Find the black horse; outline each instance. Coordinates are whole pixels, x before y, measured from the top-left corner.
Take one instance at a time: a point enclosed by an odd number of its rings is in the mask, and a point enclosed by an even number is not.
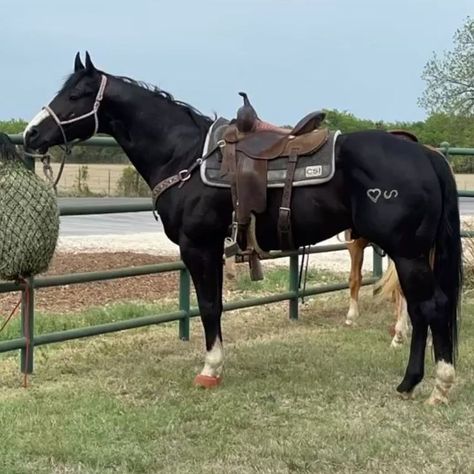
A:
[[[417,143],[405,141],[379,130],[340,134],[336,144],[336,171],[334,177],[323,185],[294,188],[291,214],[294,243],[299,246],[317,243],[351,227],[357,235],[381,246],[394,261],[407,302],[413,329],[409,360],[405,375],[397,390],[409,397],[423,377],[427,329],[431,328],[437,366],[435,387],[429,401],[433,403],[446,402],[448,393],[454,381],[454,366],[457,342],[458,299],[462,281],[460,222],[456,185],[449,164],[440,154]],[[227,190],[205,186],[197,171],[190,175],[182,170],[197,169],[196,161],[201,155],[207,133],[213,121],[186,104],[176,100],[168,93],[128,78],[110,75],[97,70],[87,53],[85,64],[76,56],[74,73],[68,78],[55,98],[29,124],[24,135],[26,147],[44,152],[51,146],[88,138],[97,131],[114,137],[151,188],[170,176],[183,176],[182,185],[170,187],[159,198],[157,208],[167,236],[180,247],[181,255],[191,274],[197,293],[207,348],[204,370],[194,380],[203,387],[219,383],[223,364],[221,324],[223,270],[222,265],[223,243],[231,223],[232,207],[231,193]],[[263,250],[278,249],[277,221],[282,189],[268,189],[267,209],[256,218],[256,235]],[[434,250],[434,261],[429,260]]]

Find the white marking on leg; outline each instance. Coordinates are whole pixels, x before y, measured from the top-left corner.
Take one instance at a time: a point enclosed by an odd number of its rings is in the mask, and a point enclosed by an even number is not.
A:
[[[449,392],[453,385],[455,380],[455,370],[452,364],[448,363],[441,359],[437,364],[436,369],[436,376],[435,385],[427,403],[431,405],[446,404],[448,403],[448,396]]]
[[[356,299],[352,298],[350,300],[350,304],[345,323],[348,326],[352,326],[354,323],[355,319],[359,317],[359,311],[358,302]]]
[[[224,359],[224,354],[222,344],[219,338],[218,338],[211,349],[212,350],[207,351],[205,359],[205,364],[203,369],[200,374],[202,375],[213,377],[219,377],[222,371]]]
[[[42,121],[49,117],[49,114],[47,110],[43,109],[28,123],[28,124],[23,133],[23,137],[25,137],[26,133],[30,130],[31,127],[39,125]]]

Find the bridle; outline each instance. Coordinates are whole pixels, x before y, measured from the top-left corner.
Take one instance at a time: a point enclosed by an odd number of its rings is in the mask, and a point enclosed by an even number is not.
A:
[[[99,88],[91,111],[68,120],[61,120],[49,105],[44,106],[42,110],[46,111],[56,124],[60,130],[63,140],[63,144],[59,147],[63,149],[63,155],[57,178],[53,182],[52,171],[50,164],[50,155],[41,155],[45,174],[52,184],[55,190],[60,179],[64,168],[66,157],[72,152],[72,146],[93,136],[97,133],[99,126],[98,113],[104,94],[107,83],[107,76],[102,74]],[[81,121],[90,117],[94,117],[94,129],[90,136],[84,139],[68,141],[64,127],[64,126]],[[38,156],[36,155],[27,154],[31,156]]]

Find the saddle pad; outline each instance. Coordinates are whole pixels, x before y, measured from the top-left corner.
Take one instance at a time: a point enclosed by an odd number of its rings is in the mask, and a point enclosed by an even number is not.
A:
[[[340,131],[330,131],[328,140],[315,154],[299,157],[293,183],[293,186],[305,186],[321,184],[331,180],[335,172],[335,144]],[[220,167],[221,169],[222,156],[219,149],[202,163],[200,169],[200,175],[204,184],[214,187],[230,188],[229,176],[221,176]],[[288,158],[277,158],[268,161],[268,169],[267,173],[268,187],[284,187],[287,171]],[[229,121],[220,117],[212,125],[207,135],[203,153],[204,156],[208,150],[212,149],[222,137]]]

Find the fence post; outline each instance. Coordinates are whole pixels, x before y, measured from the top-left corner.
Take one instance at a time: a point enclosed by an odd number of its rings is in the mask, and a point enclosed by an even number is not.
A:
[[[294,297],[290,298],[289,303],[289,316],[290,320],[297,320],[299,315],[299,309],[298,300],[299,296],[298,259],[298,254],[294,255],[291,255],[289,259],[289,291],[294,293]]]
[[[35,160],[31,155],[35,155],[35,151],[34,151],[30,149],[24,148],[24,152],[25,152],[23,159],[27,169],[31,170],[31,171],[35,172]]]
[[[382,257],[380,253],[380,248],[374,245],[372,246],[373,252],[373,277],[377,278],[381,278],[383,273],[382,261]]]
[[[27,341],[27,345],[21,349],[20,358],[20,368],[22,373],[31,374],[33,370],[34,333],[34,289],[33,278],[27,278],[22,289],[21,320],[21,331],[22,335]]]
[[[449,149],[450,145],[448,142],[445,141],[441,143],[440,146],[442,152],[448,160],[449,153]]]
[[[190,275],[188,270],[189,269],[185,268],[180,270],[179,298],[179,309],[186,312],[186,317],[179,320],[179,338],[184,341],[189,341],[190,321],[189,311],[190,309]]]

